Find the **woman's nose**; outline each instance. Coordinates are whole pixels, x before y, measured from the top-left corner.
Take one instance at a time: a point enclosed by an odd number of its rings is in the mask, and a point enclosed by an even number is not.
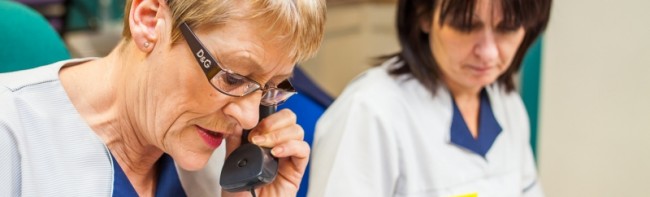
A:
[[[489,31],[487,31],[481,35],[477,42],[475,47],[474,50],[475,55],[481,60],[481,62],[488,64],[493,64],[498,61],[499,51],[498,46],[494,32],[487,30]]]
[[[226,114],[236,119],[240,125],[244,129],[251,129],[258,124],[259,110],[260,100],[262,95],[258,93],[256,94],[248,95],[243,97],[235,98],[233,102],[229,105],[225,111]]]

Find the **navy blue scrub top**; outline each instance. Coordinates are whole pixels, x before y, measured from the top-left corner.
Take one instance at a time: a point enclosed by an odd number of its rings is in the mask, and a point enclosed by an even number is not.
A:
[[[502,130],[494,115],[487,92],[484,88],[480,94],[480,103],[478,135],[476,139],[472,136],[466,123],[460,112],[456,103],[453,99],[453,113],[452,122],[450,130],[451,142],[485,158],[487,153]]]
[[[158,160],[157,165],[159,174],[155,196],[158,197],[184,197],[186,196],[179,179],[173,159],[168,154],[163,154],[161,158]],[[113,156],[114,175],[113,194],[114,197],[137,197],[138,195],[134,188]]]

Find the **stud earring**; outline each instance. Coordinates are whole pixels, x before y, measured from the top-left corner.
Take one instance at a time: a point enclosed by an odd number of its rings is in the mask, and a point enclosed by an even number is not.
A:
[[[150,44],[149,42],[145,42],[144,44],[144,48],[149,48]]]

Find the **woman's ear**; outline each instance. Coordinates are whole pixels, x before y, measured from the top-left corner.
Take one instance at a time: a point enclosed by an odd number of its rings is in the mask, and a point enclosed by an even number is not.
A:
[[[431,32],[431,28],[433,24],[432,23],[433,17],[432,19],[431,15],[425,15],[419,18],[419,24],[421,31],[427,34],[428,34]]]
[[[166,20],[160,16],[162,16],[160,12],[163,12],[163,2],[158,0],[133,0],[132,3],[128,21],[132,38],[138,48],[147,53],[151,51],[159,40],[159,31],[162,29],[156,29],[158,21],[161,19]]]

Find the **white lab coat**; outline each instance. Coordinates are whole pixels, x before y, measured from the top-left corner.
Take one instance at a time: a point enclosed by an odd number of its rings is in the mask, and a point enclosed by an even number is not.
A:
[[[71,102],[61,84],[58,73],[64,65],[81,63],[93,58],[67,60],[36,68],[12,73],[0,73],[0,196],[112,196],[114,176],[111,154],[104,143],[86,123]],[[182,186],[188,196],[220,196],[221,190],[218,182],[225,155],[225,145],[215,151],[205,168],[197,171],[188,171],[176,166]]]
[[[495,84],[486,87],[495,118],[503,129],[484,158],[479,155],[450,142],[450,126],[452,118],[452,99],[447,89],[440,87],[435,97],[416,80],[408,76],[393,77],[386,72],[396,65],[395,58],[388,61],[382,66],[370,69],[353,81],[321,118],[317,124],[312,155],[310,181],[308,196],[447,196],[474,194],[481,196],[543,196],[537,177],[535,165],[529,141],[529,123],[523,103],[517,93],[506,93],[503,88]]]

